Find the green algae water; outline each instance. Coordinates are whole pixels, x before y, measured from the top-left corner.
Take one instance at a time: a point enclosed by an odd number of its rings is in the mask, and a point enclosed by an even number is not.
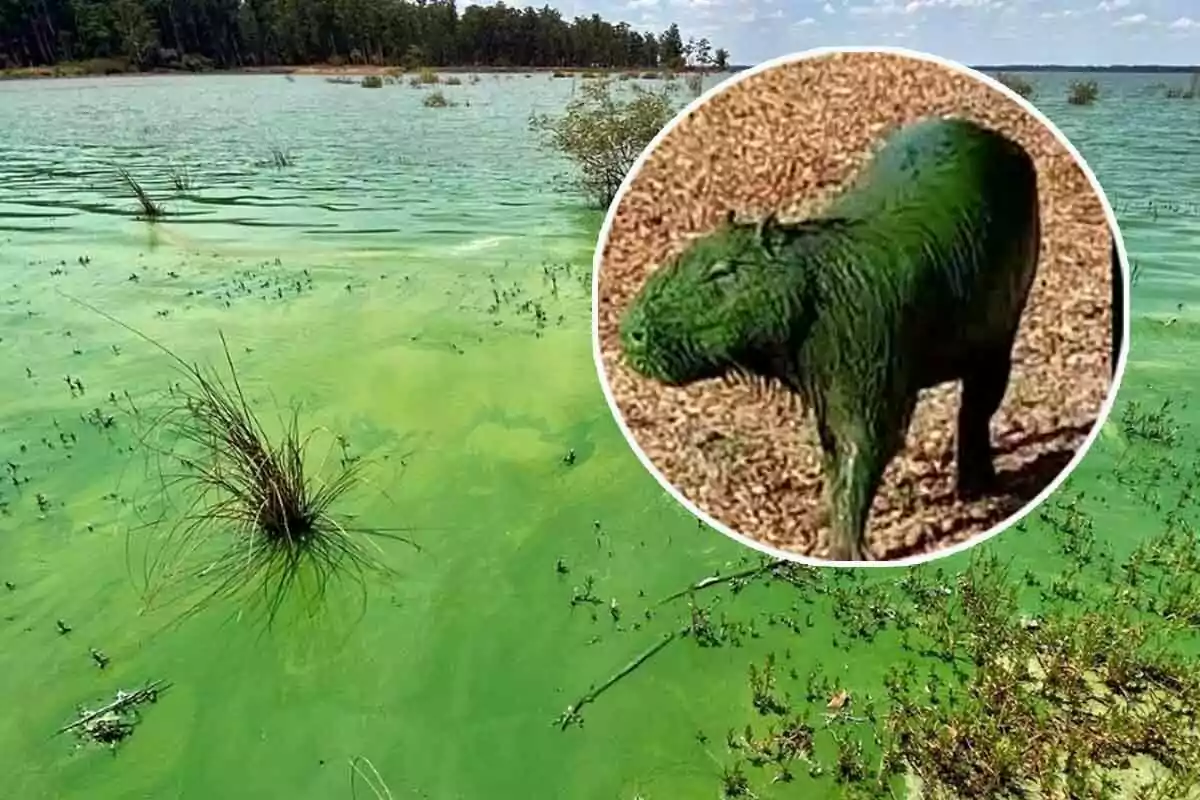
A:
[[[706,576],[754,565],[753,553],[696,524],[642,469],[612,422],[595,375],[590,345],[590,260],[601,218],[553,188],[563,164],[539,150],[526,125],[530,113],[556,112],[570,96],[572,81],[500,74],[441,88],[456,106],[425,109],[421,91],[398,85],[370,92],[312,77],[127,78],[0,83],[0,459],[5,462],[0,497],[0,609],[0,766],[6,798],[351,798],[348,761],[368,757],[397,796],[443,800],[716,798],[728,755],[725,733],[752,718],[746,670],[772,652],[797,684],[818,668],[856,696],[880,692],[887,666],[906,657],[897,634],[855,644],[830,613],[852,587],[891,585],[897,576],[825,577],[842,588],[804,599],[791,584],[715,587],[702,598],[722,645],[676,640],[582,710],[583,727],[556,725],[568,706],[689,619],[688,601],[657,601]],[[150,403],[178,379],[168,355],[70,298],[101,308],[190,361],[220,364],[223,333],[248,396],[267,424],[298,403],[304,428],[318,428],[316,460],[338,435],[366,463],[364,484],[339,505],[364,525],[406,528],[422,550],[383,540],[380,555],[395,574],[369,577],[363,611],[350,591],[331,591],[319,624],[285,615],[269,632],[225,602],[181,621],[178,609],[144,603],[145,554],[160,532],[143,521],[155,493],[121,399]],[[1121,399],[1182,398],[1196,381],[1199,217],[1146,211],[1143,200],[1185,202],[1200,176],[1186,159],[1200,105],[1151,95],[1142,76],[1103,76],[1101,102],[1078,110],[1058,99],[1069,76],[1036,76],[1047,112],[1079,147],[1118,207],[1129,252],[1145,269],[1134,294],[1133,347]],[[1112,482],[1113,465],[1130,446],[1118,429],[1101,439],[1063,493],[1085,494],[1101,540],[1121,552],[1152,532],[1142,496]],[[115,753],[53,733],[87,706],[157,678],[172,684]],[[1048,522],[1036,518],[982,547],[1048,576],[1064,566]],[[794,784],[755,784],[758,797],[842,797],[835,775],[799,772]],[[126,168],[169,212],[158,224],[142,222],[116,168]],[[950,578],[968,562],[962,555],[924,569]],[[93,646],[112,659],[103,671],[88,656]]]

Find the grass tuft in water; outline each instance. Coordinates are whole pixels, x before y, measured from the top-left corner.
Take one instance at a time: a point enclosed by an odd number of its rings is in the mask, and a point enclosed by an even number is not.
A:
[[[360,84],[362,88],[383,88],[383,80],[382,76],[376,75],[366,75],[362,77]]]
[[[126,169],[118,167],[118,170],[121,180],[137,200],[142,211],[137,218],[150,222],[154,222],[162,218],[166,212],[164,206],[153,199],[144,188]]]
[[[173,189],[177,195],[186,195],[195,189],[195,183],[189,168],[185,165],[177,165],[170,166],[169,176]]]
[[[1189,86],[1185,89],[1181,87],[1168,87],[1165,92],[1166,97],[1172,99],[1194,99],[1200,96],[1200,72],[1196,72],[1192,74]]]
[[[182,617],[193,615],[219,600],[245,600],[244,610],[263,610],[268,628],[285,602],[298,593],[310,618],[316,615],[334,584],[346,578],[358,586],[365,601],[367,573],[391,573],[381,559],[380,538],[420,548],[399,529],[365,528],[348,525],[352,516],[334,509],[361,482],[362,460],[348,455],[346,439],[337,436],[342,452],[339,468],[324,480],[326,458],[311,467],[310,447],[317,430],[302,434],[296,408],[281,423],[279,434],[270,437],[246,398],[224,335],[220,335],[227,376],[213,368],[188,363],[162,344],[85,301],[63,295],[154,345],[174,362],[179,380],[172,382],[164,407],[151,411],[129,404],[134,422],[145,423],[138,436],[147,458],[155,502],[163,511],[137,528],[158,534],[147,550],[143,577],[149,606],[157,600],[193,600]],[[151,505],[137,502],[140,514]]]
[[[436,90],[424,96],[422,102],[425,107],[434,108],[443,108],[453,105],[448,99],[442,91]]]
[[[143,439],[165,467],[158,471],[159,492],[182,500],[183,514],[171,524],[147,575],[150,582],[168,585],[180,580],[201,587],[196,610],[214,599],[240,597],[248,591],[263,601],[269,624],[291,591],[305,587],[312,592],[306,599],[321,602],[331,581],[348,576],[361,584],[367,572],[386,570],[368,545],[373,537],[383,536],[415,546],[412,541],[390,531],[352,528],[333,508],[359,481],[362,461],[344,458],[330,480],[322,481],[308,465],[312,433],[302,434],[296,409],[282,425],[282,433],[272,440],[248,404],[223,334],[221,338],[228,378],[213,369],[187,364],[172,354],[184,380],[176,385],[166,410],[157,415],[150,429],[169,444],[164,448]]]

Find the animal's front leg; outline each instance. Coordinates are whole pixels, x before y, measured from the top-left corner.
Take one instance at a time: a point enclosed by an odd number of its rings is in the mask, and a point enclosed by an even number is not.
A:
[[[889,457],[887,445],[856,424],[834,434],[836,444],[832,455],[826,458],[826,477],[829,489],[828,496],[831,518],[831,538],[828,555],[832,561],[865,561],[870,559],[866,546],[866,531],[871,507]]]

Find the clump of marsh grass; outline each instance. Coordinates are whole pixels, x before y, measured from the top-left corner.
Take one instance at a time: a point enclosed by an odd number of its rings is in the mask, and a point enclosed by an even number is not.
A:
[[[279,169],[287,168],[293,166],[295,162],[292,156],[281,147],[277,145],[273,145],[267,158],[257,162],[257,166]]]
[[[141,211],[137,218],[150,222],[154,222],[162,218],[166,213],[165,207],[151,197],[142,185],[124,168],[118,167],[119,176],[126,187],[138,201]]]
[[[1074,80],[1069,83],[1067,100],[1069,104],[1082,106],[1094,104],[1099,96],[1099,86],[1097,80]]]
[[[189,168],[185,165],[176,164],[171,167],[169,173],[169,177],[173,188],[177,195],[184,195],[190,193],[196,187]]]
[[[1189,86],[1185,89],[1181,87],[1168,87],[1165,92],[1165,97],[1173,99],[1194,99],[1200,96],[1200,72],[1196,72],[1192,74]]]
[[[357,584],[365,599],[367,573],[389,573],[380,556],[380,538],[420,548],[400,530],[352,526],[352,517],[336,508],[361,481],[363,460],[346,456],[344,439],[338,438],[344,452],[337,469],[327,470],[328,455],[315,463],[311,444],[319,430],[301,431],[298,409],[281,419],[278,434],[270,435],[248,401],[224,336],[220,333],[225,371],[187,362],[161,344],[86,303],[75,301],[153,344],[173,361],[177,373],[164,407],[153,412],[131,407],[134,417],[147,425],[138,435],[151,467],[154,491],[163,511],[140,527],[158,534],[147,551],[144,576],[149,601],[190,600],[185,617],[221,600],[245,600],[247,610],[263,611],[269,627],[286,601],[299,594],[308,612],[315,612],[334,583],[345,579]]]
[[[458,86],[463,84],[462,80],[458,76],[452,75],[446,78],[444,82],[446,85],[453,86]]]
[[[559,70],[555,69],[550,76],[555,79],[569,78],[573,77],[573,73],[569,71]]]
[[[383,80],[382,76],[376,75],[366,75],[362,77],[360,84],[362,88],[383,88]]]
[[[1000,72],[995,76],[996,80],[1020,96],[1027,99],[1032,99],[1036,93],[1036,87],[1031,81],[1017,74],[1006,72]]]
[[[703,83],[704,77],[702,73],[697,72],[687,73],[685,81],[688,90],[694,97],[698,97],[704,92]]]
[[[434,108],[445,108],[454,104],[446,97],[444,93],[439,90],[436,90],[424,96],[422,102],[425,107]]]

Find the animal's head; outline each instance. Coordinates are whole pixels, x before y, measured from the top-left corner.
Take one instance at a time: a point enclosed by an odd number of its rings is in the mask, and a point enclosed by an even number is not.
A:
[[[641,375],[675,386],[722,375],[742,362],[765,326],[770,327],[772,313],[779,314],[778,287],[782,271],[777,256],[780,230],[773,215],[757,224],[736,224],[732,211],[722,227],[693,241],[683,252],[651,274],[620,320],[620,340],[626,362]]]

